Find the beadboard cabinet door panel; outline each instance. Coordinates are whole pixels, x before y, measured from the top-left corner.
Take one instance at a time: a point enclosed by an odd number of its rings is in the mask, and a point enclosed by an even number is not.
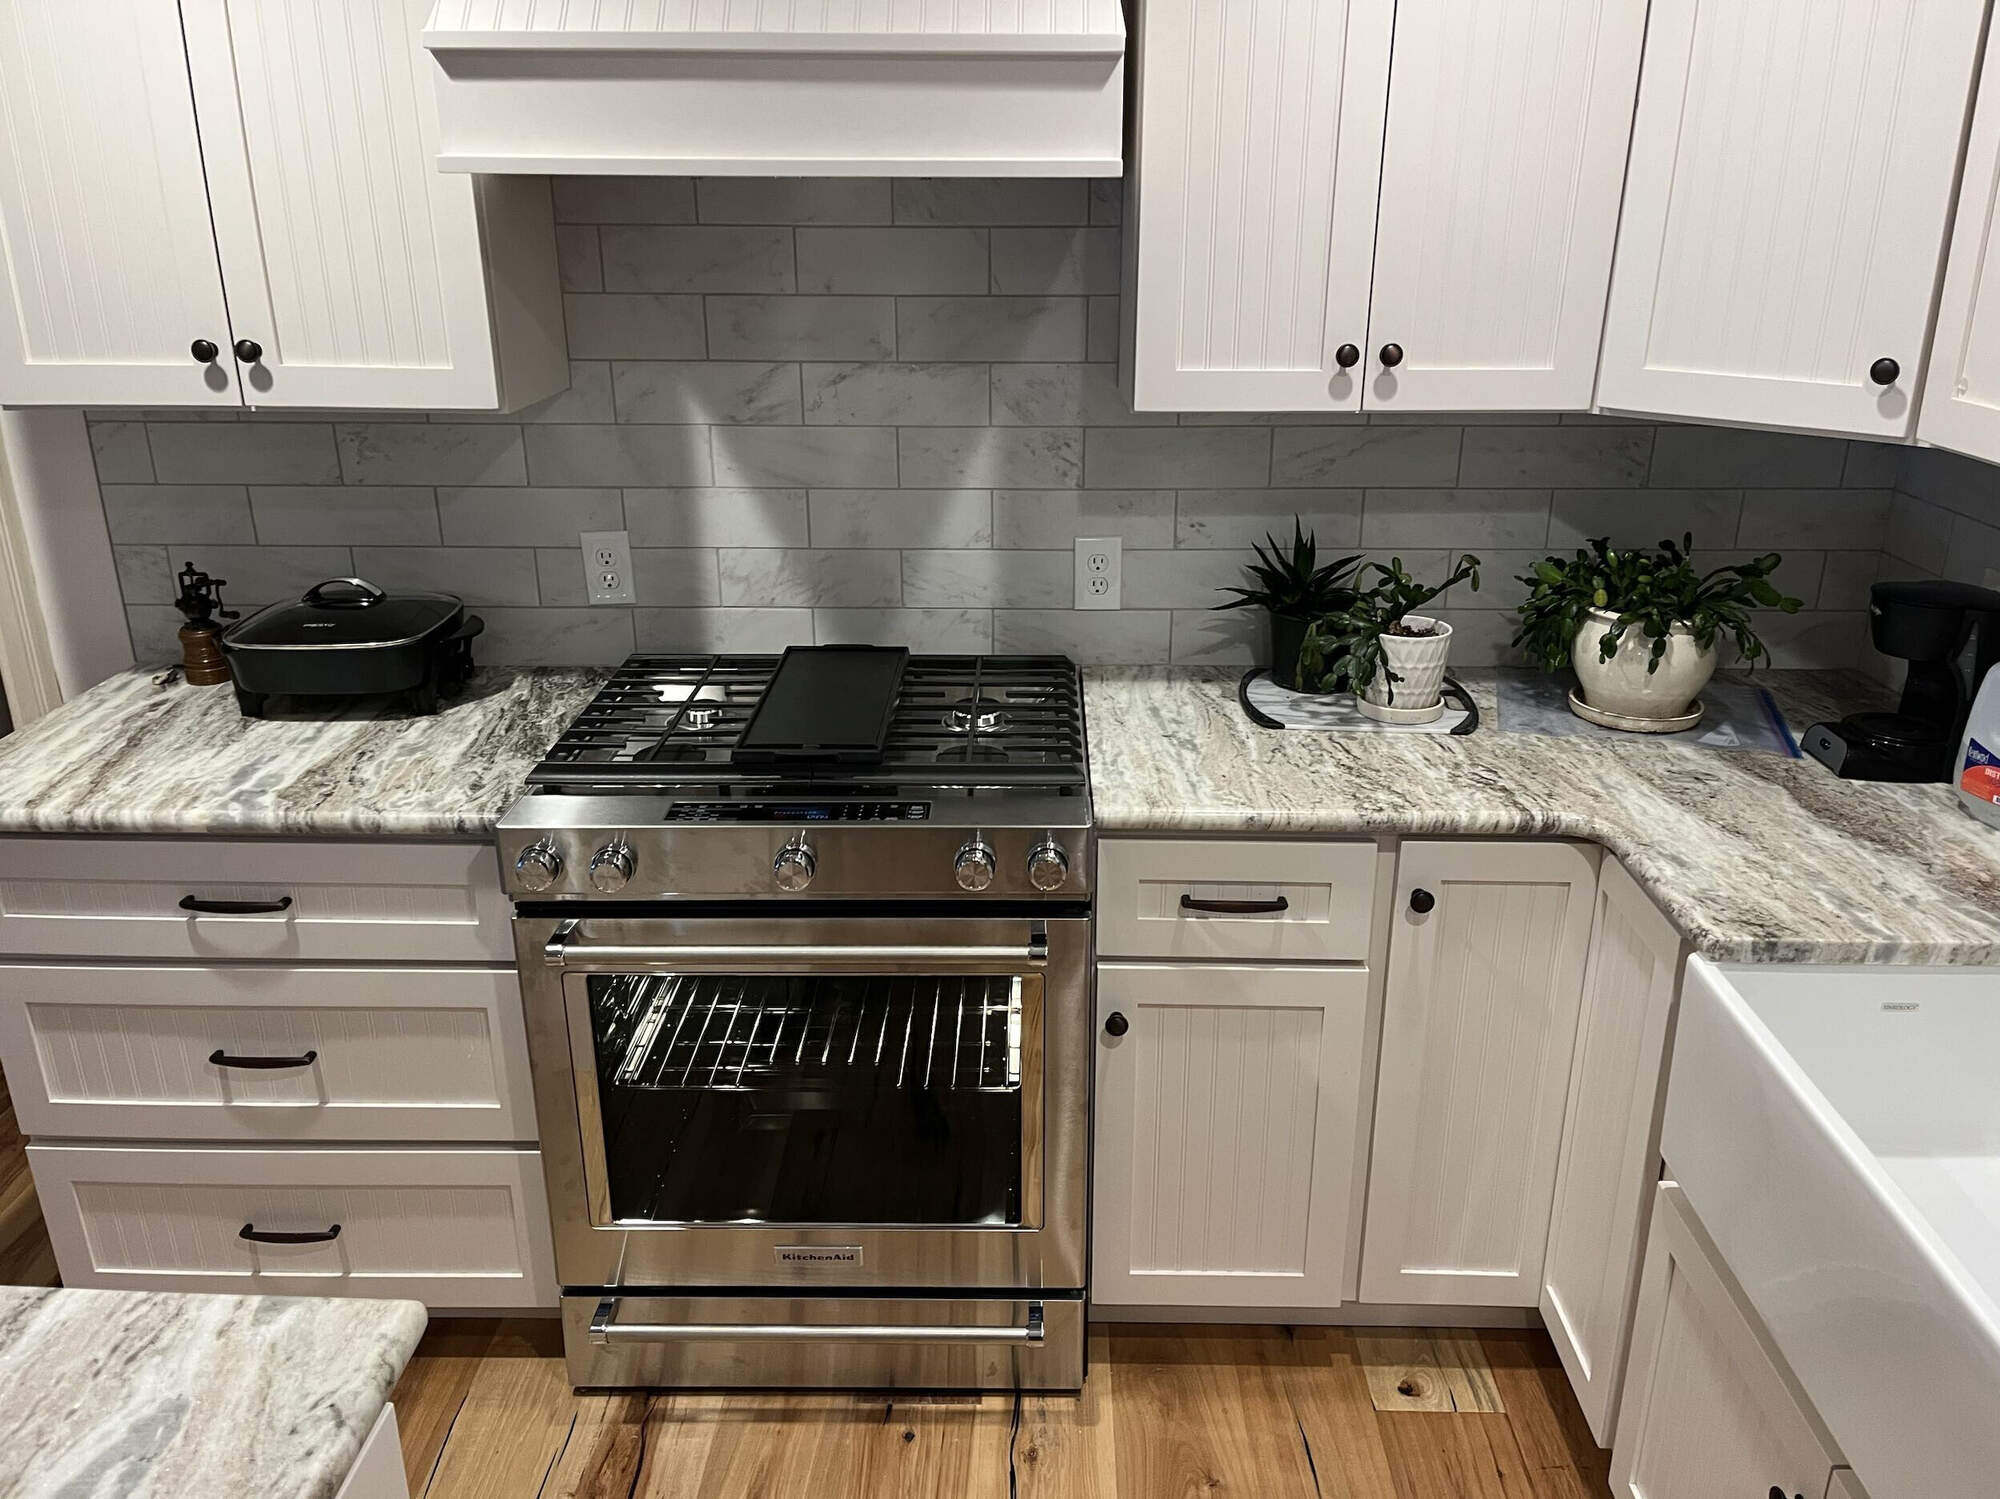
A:
[[[1363,405],[1374,410],[1583,410],[1591,405],[1646,22],[1646,0],[1560,0],[1532,6],[1496,5],[1478,0],[1402,0],[1397,6]],[[1402,355],[1394,369],[1383,364],[1383,350],[1392,344]]]
[[[1990,34],[1962,172],[1958,203],[1917,430],[1922,441],[1994,462],[2000,462],[2000,236],[1996,236],[2000,206],[2000,38]]]
[[[159,0],[0,0],[0,237],[9,306],[0,309],[0,403],[27,405],[238,405],[230,347],[232,338],[210,224],[199,139],[178,12]],[[203,364],[190,351],[196,339],[214,343],[221,358]]]
[[[1809,0],[1653,0],[1597,398],[1605,409],[1886,437],[1904,437],[1912,430],[1985,0],[1884,0],[1867,5]]]
[[[1152,0],[1141,10],[1133,135],[1134,183],[1127,223],[1126,367],[1132,400],[1139,410],[1356,410],[1361,402],[1359,371],[1340,367],[1336,350],[1365,340],[1394,0],[1298,0],[1279,6],[1248,0]]]
[[[1364,1131],[1361,1065],[1368,987],[1367,969],[1104,964],[1099,968],[1093,1301],[1108,1306],[1336,1307],[1341,1301],[1353,1188]]]
[[[1597,875],[1598,849],[1566,843],[1438,842],[1405,841],[1399,857],[1360,1281],[1363,1302],[1534,1307],[1539,1295]]]
[[[1712,1499],[1719,1495],[1826,1495],[1840,1458],[1674,1183],[1657,1188],[1626,1383],[1627,1391],[1613,1454],[1611,1485],[1616,1499]]]
[[[1616,861],[1606,858],[1600,874],[1540,1298],[1541,1313],[1597,1444],[1610,1447],[1644,1243],[1644,1225],[1659,1174],[1659,1136],[1668,1047],[1685,947],[1678,932]]]
[[[257,343],[262,357],[243,366],[244,400],[272,407],[511,408],[560,388],[568,376],[553,365],[563,346],[555,298],[554,248],[545,185],[539,178],[483,179],[436,170],[438,132],[431,60],[418,42],[431,0],[182,0],[215,228],[236,338]],[[542,261],[544,297],[500,299],[482,249],[482,216],[497,254]],[[509,368],[502,342],[538,335],[539,356]],[[523,326],[497,321],[505,300]]]

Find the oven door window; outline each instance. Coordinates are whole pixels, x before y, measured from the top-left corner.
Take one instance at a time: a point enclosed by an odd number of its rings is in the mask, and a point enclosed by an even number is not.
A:
[[[611,1223],[1022,1226],[1039,1213],[1040,976],[697,975],[656,973],[579,975],[570,1006],[580,1084],[588,1054],[596,1100],[580,1094],[596,1215]]]

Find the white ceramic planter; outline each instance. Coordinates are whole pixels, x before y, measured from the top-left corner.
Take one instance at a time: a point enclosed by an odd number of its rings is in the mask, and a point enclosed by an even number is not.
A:
[[[1435,633],[1422,636],[1380,635],[1386,666],[1395,673],[1393,705],[1390,700],[1391,684],[1380,672],[1357,697],[1357,706],[1364,715],[1384,721],[1413,722],[1432,720],[1442,712],[1442,687],[1453,627],[1432,617],[1413,615],[1405,616],[1408,625],[1433,627]]]
[[[1670,633],[1668,647],[1655,672],[1646,670],[1653,642],[1635,625],[1627,629],[1610,661],[1599,660],[1601,637],[1619,617],[1613,612],[1593,609],[1572,642],[1572,662],[1584,701],[1596,709],[1633,718],[1668,719],[1683,716],[1708,682],[1717,666],[1714,646],[1699,648],[1690,630],[1677,624]]]

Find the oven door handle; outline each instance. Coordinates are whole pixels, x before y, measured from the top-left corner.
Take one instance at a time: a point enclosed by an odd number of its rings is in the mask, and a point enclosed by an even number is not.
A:
[[[1037,1346],[1044,1343],[1044,1305],[1039,1302],[1029,1303],[1026,1326],[1011,1327],[904,1324],[690,1323],[621,1323],[616,1320],[620,1302],[616,1297],[600,1300],[587,1331],[590,1343],[686,1341],[835,1342],[943,1344],[1011,1344]]]
[[[666,968],[687,967],[748,966],[774,962],[830,968],[848,968],[888,964],[899,967],[995,965],[1045,967],[1050,956],[1046,926],[1035,923],[1024,946],[956,945],[806,945],[772,944],[719,945],[707,944],[667,945],[604,944],[575,941],[579,919],[564,919],[544,946],[545,964],[556,969],[582,962],[640,964]]]

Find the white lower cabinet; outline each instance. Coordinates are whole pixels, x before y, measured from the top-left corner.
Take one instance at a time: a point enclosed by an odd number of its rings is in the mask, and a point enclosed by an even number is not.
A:
[[[1341,1302],[1364,1108],[1363,1049],[1369,973],[1362,967],[1216,966],[1106,963],[1099,967],[1093,1300],[1106,1306],[1331,1307]]]
[[[1737,1495],[1755,1499],[1778,1495],[1796,1499],[1857,1492],[1834,1444],[1794,1382],[1675,1183],[1665,1182],[1658,1186],[1613,1461],[1612,1488],[1618,1499],[1708,1499]]]
[[[1540,1310],[1594,1437],[1602,1447],[1611,1442],[1644,1241],[1644,1225],[1658,1175],[1659,1133],[1669,1035],[1677,997],[1684,945],[1678,933],[1616,861],[1606,858],[1601,871],[1540,1295]]]
[[[165,1148],[34,1144],[27,1153],[65,1286],[229,1293],[406,1297],[449,1308],[554,1307],[558,1296],[539,1153],[521,1149],[317,1149]]]
[[[1364,1302],[1532,1307],[1538,1303],[1597,874],[1598,850],[1567,843],[1410,841],[1399,855],[1360,1284]]]

